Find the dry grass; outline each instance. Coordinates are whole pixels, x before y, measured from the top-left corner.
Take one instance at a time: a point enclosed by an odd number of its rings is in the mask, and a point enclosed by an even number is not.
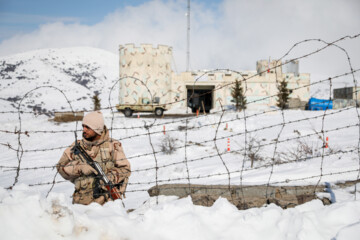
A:
[[[69,122],[78,121],[82,121],[84,114],[83,112],[73,112],[75,113],[69,112],[57,112],[56,114],[55,112],[55,117],[54,117],[53,121],[58,122]]]

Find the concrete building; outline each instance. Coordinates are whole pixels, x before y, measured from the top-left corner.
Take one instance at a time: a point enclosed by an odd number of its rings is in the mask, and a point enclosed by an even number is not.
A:
[[[120,81],[119,104],[137,104],[139,98],[147,97],[153,99],[162,104],[167,103],[171,109],[183,109],[185,113],[189,101],[200,106],[204,106],[206,110],[216,110],[225,107],[229,107],[234,105],[233,99],[231,95],[232,88],[236,80],[242,81],[242,85],[244,89],[248,104],[248,109],[253,109],[266,108],[276,105],[277,83],[284,79],[288,82],[288,88],[293,90],[289,98],[298,102],[307,102],[309,98],[310,92],[309,86],[310,82],[310,75],[306,73],[299,73],[299,62],[282,63],[275,60],[270,61],[266,60],[261,60],[256,63],[256,71],[238,71],[228,70],[206,71],[198,71],[175,73],[171,68],[173,59],[172,54],[172,48],[168,46],[162,45],[155,47],[149,44],[142,44],[137,47],[133,44],[128,44],[124,45],[120,45],[119,51],[120,57]]]
[[[360,87],[344,87],[346,88],[342,88],[334,89],[333,92],[333,98],[336,99],[347,99],[360,100]]]
[[[333,89],[333,95],[334,109],[344,108],[349,107],[359,107],[360,105],[360,87],[347,87],[343,88]]]

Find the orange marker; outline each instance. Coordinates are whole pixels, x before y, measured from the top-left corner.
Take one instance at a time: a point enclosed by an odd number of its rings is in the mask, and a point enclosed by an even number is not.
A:
[[[328,148],[328,142],[329,138],[327,136],[326,139],[325,148]]]

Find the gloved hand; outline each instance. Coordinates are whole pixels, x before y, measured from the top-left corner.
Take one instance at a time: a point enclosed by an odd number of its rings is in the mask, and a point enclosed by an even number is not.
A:
[[[70,176],[74,176],[74,177],[78,176],[82,174],[84,175],[88,175],[93,174],[91,173],[97,174],[96,170],[89,165],[80,161],[71,161],[73,162],[69,162],[63,169],[66,174]]]
[[[79,170],[82,174],[87,175],[89,175],[93,173],[96,175],[97,175],[97,174],[96,170],[89,165],[87,164],[80,163],[78,166],[78,172]]]
[[[118,169],[112,168],[114,169],[110,169],[107,174],[106,174],[108,178],[113,184],[117,184],[123,181],[128,175],[127,171],[123,169]]]
[[[126,170],[128,169],[124,169],[112,168],[107,174],[108,179],[114,184],[122,183],[121,184],[121,185],[117,187],[118,191],[118,192],[121,196],[121,199],[125,198],[125,191],[127,186],[129,175],[130,177],[130,171]]]

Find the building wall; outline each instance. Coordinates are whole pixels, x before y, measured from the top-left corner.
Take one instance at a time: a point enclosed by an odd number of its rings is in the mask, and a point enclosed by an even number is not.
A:
[[[333,95],[334,99],[353,99],[360,100],[360,87],[345,87],[347,88],[343,88],[335,89],[333,91]]]
[[[302,101],[308,101],[310,94],[309,83],[310,85],[310,75],[306,73],[290,72],[288,71],[284,73],[280,61],[272,60],[261,60],[256,63],[256,71],[244,71],[240,72],[232,71],[202,72],[204,71],[190,72],[183,72],[179,74],[174,73],[171,68],[172,54],[172,48],[164,45],[160,45],[156,48],[148,44],[143,44],[136,48],[133,44],[128,44],[120,47],[120,93],[119,97],[120,103],[135,103],[139,97],[149,96],[160,97],[160,103],[169,103],[171,108],[178,108],[186,110],[187,104],[187,89],[198,88],[214,88],[212,103],[213,109],[218,109],[222,106],[228,106],[233,105],[231,94],[232,88],[236,80],[241,81],[247,98],[248,108],[265,108],[276,105],[277,99],[276,95],[278,91],[276,83],[284,79],[288,82],[289,89],[295,89],[289,97],[296,98]],[[138,78],[141,82],[133,79]]]
[[[209,73],[199,72],[195,73],[185,72],[177,75],[175,74],[172,75],[172,103],[183,99],[187,100],[187,93],[186,86],[195,86],[195,88],[199,86],[214,86],[213,103],[214,108],[220,108],[221,106],[233,105],[231,94],[232,88],[236,80],[241,81],[248,103],[248,108],[264,108],[276,105],[277,99],[276,95],[278,91],[276,83],[285,78],[288,83],[289,89],[295,89],[290,96],[290,98],[295,98],[301,101],[308,101],[310,94],[310,90],[309,86],[310,82],[310,74],[300,74],[296,76],[292,73],[285,73],[280,75],[273,73],[265,73],[260,76],[255,72],[248,71],[240,73],[234,72],[230,72],[226,73],[222,72]],[[183,101],[173,105],[178,108],[185,107],[186,102]]]
[[[150,44],[142,44],[138,47],[135,47],[134,44],[127,44],[123,46],[121,44],[119,48],[120,72],[120,81],[119,104],[136,104],[140,97],[148,97],[149,99],[160,98],[160,103],[167,103],[170,101],[171,79],[172,71],[171,67],[172,55],[172,48],[164,45],[159,45],[156,49]]]

